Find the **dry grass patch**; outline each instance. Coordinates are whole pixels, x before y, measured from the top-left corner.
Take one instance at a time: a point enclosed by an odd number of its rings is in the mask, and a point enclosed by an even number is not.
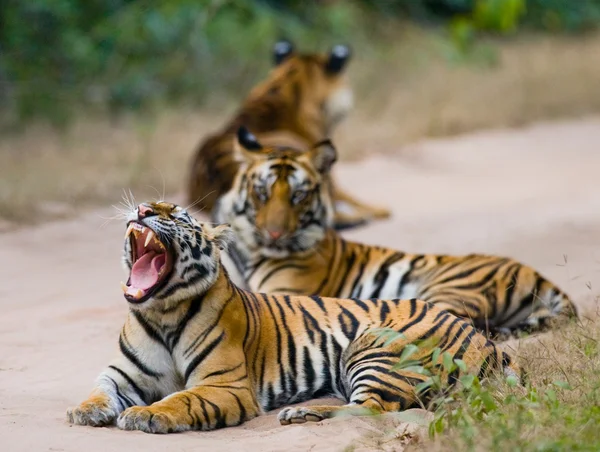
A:
[[[5,219],[15,222],[31,223],[38,221],[40,213],[46,220],[69,215],[73,209],[83,205],[108,203],[118,199],[123,189],[132,189],[141,198],[160,198],[164,194],[171,196],[183,190],[187,176],[188,162],[201,137],[218,127],[222,119],[215,115],[180,112],[174,113],[164,113],[159,119],[130,117],[121,119],[118,124],[103,120],[80,121],[64,133],[39,125],[31,128],[23,135],[7,137],[0,144],[0,209]]]
[[[467,61],[451,64],[439,57],[440,53],[452,52],[447,42],[418,30],[411,29],[402,36],[402,42],[391,53],[382,55],[380,65],[364,65],[354,69],[357,89],[357,112],[350,117],[335,138],[347,157],[357,158],[368,152],[385,152],[394,151],[404,144],[428,137],[450,136],[480,129],[524,126],[535,120],[582,116],[600,111],[600,91],[594,88],[600,75],[600,33],[574,38],[547,36],[525,36],[513,41],[492,44],[482,43],[478,52]]]

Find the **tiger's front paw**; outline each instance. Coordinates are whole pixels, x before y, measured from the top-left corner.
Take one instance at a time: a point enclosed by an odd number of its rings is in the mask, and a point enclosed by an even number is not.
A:
[[[85,401],[78,406],[67,410],[67,420],[72,424],[93,426],[98,427],[113,424],[118,414],[111,406],[108,401],[100,397],[96,397]]]
[[[317,411],[309,409],[311,407],[288,407],[280,411],[278,415],[278,419],[281,425],[288,425],[292,423],[298,424],[308,422],[306,421],[318,422],[324,419],[323,415]]]
[[[118,427],[124,430],[139,430],[148,433],[157,433],[161,434],[177,432],[190,429],[188,425],[179,425],[176,421],[175,417],[168,413],[158,411],[151,407],[145,407],[135,406],[127,409],[120,415],[117,421]]]

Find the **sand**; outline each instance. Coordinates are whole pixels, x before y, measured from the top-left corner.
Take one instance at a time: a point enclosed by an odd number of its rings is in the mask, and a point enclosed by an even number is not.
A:
[[[197,432],[160,436],[108,428],[71,427],[65,421],[65,410],[86,398],[96,376],[112,357],[127,307],[118,284],[125,277],[120,264],[123,224],[115,220],[102,225],[115,212],[110,208],[95,211],[82,211],[78,218],[0,234],[0,259],[2,263],[0,333],[0,449],[6,451],[78,451],[147,450],[332,451],[354,446],[358,450],[402,450],[402,432],[415,430],[414,417],[422,416],[421,410],[380,418],[340,418],[317,423],[282,427],[276,420],[276,411],[237,427],[207,433]],[[340,183],[364,199],[372,199],[393,209],[393,219],[344,234],[349,238],[410,251],[449,253],[485,252],[512,256],[532,265],[567,291],[584,310],[594,309],[600,286],[600,149],[600,117],[564,123],[547,123],[520,130],[500,130],[436,141],[426,141],[400,150],[393,156],[377,156],[376,149],[362,162],[337,165]]]

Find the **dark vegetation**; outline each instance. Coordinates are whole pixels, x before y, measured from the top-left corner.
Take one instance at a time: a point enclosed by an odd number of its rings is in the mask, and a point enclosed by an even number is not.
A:
[[[600,0],[368,0],[307,2],[302,0],[37,0],[28,1],[8,0],[0,4],[0,106],[4,124],[23,124],[34,118],[65,124],[80,107],[111,113],[135,110],[148,110],[163,104],[200,106],[211,96],[234,96],[246,91],[269,65],[268,54],[272,41],[283,36],[296,40],[304,49],[323,50],[336,41],[345,41],[366,53],[394,43],[385,37],[410,21],[445,36],[459,52],[468,53],[473,43],[482,35],[508,35],[527,29],[550,33],[576,33],[595,28],[600,21]]]

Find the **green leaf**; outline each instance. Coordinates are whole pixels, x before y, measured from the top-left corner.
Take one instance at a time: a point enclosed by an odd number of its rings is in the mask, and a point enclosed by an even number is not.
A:
[[[394,342],[401,339],[406,339],[406,336],[402,333],[396,331],[390,328],[372,328],[365,331],[374,335],[379,339],[383,341],[382,347],[387,347]]]
[[[459,381],[460,381],[463,386],[467,389],[469,389],[472,387],[476,377],[473,375],[468,374],[461,377]]]
[[[406,361],[411,356],[419,350],[419,349],[420,348],[413,344],[409,344],[404,347],[404,349],[400,357],[400,361],[401,363]]]
[[[446,351],[443,355],[443,367],[445,371],[450,372],[452,371],[454,367],[453,358],[451,354],[447,352]]]
[[[509,387],[516,387],[519,383],[519,381],[517,377],[513,375],[509,375],[506,379],[506,381]]]
[[[433,381],[432,379],[429,379],[425,381],[420,383],[415,386],[415,390],[416,394],[420,394],[421,393],[432,386],[434,382]]]
[[[560,381],[557,380],[552,383],[555,386],[561,389],[567,390],[571,390],[573,389],[568,382]]]
[[[547,389],[545,392],[545,394],[548,400],[553,403],[557,401],[556,393],[555,391],[551,389]]]
[[[427,369],[420,365],[412,365],[408,366],[403,366],[401,367],[403,371],[409,372],[413,372],[419,374],[427,376],[431,376],[431,372]]]
[[[438,433],[442,433],[444,430],[444,422],[443,418],[440,418],[435,421],[435,431]]]
[[[461,371],[466,373],[467,371],[467,366],[465,362],[463,360],[459,359],[454,359],[454,362],[456,365]]]
[[[494,400],[492,396],[489,392],[485,391],[479,395],[484,407],[487,412],[493,411],[497,409],[497,405]]]
[[[435,364],[436,364],[438,360],[441,353],[441,349],[438,347],[437,347],[433,350],[432,357],[432,363]]]

